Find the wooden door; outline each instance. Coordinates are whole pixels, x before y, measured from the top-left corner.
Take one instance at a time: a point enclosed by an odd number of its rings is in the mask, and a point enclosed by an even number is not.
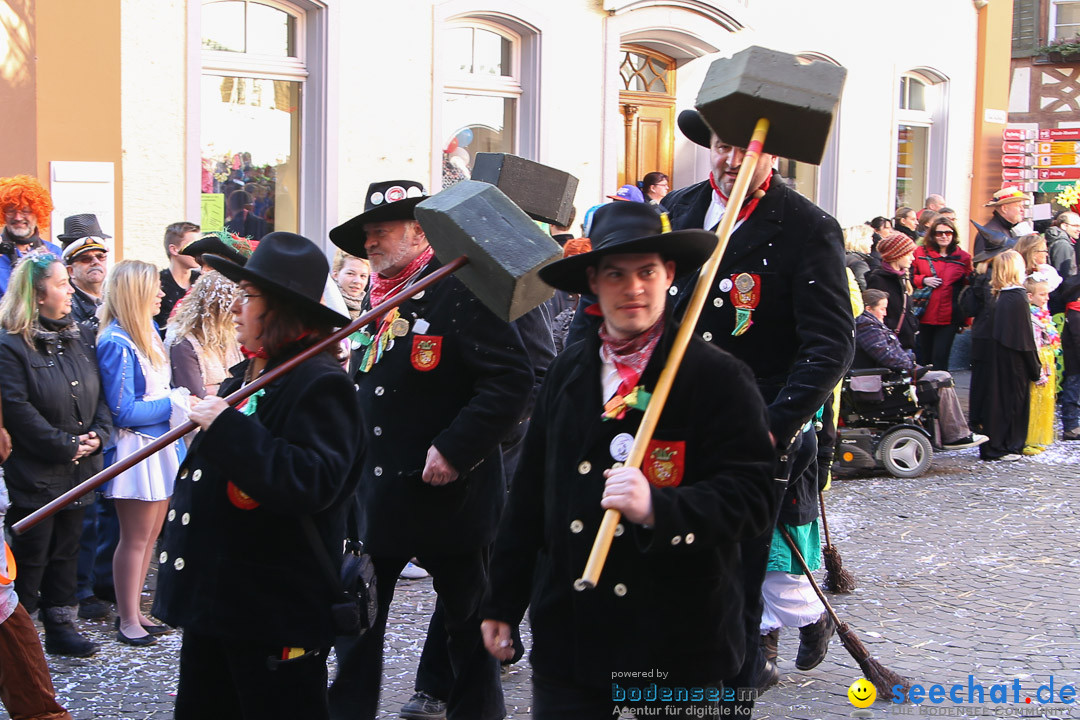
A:
[[[620,74],[623,84],[620,94],[620,108],[624,122],[624,141],[620,149],[618,185],[635,184],[648,172],[659,171],[671,176],[672,171],[675,118],[674,60],[641,47],[624,46]]]

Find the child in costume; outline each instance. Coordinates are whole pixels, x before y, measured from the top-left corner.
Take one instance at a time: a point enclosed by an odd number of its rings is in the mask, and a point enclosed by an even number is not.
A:
[[[1056,374],[1056,354],[1060,352],[1061,340],[1048,308],[1049,282],[1038,271],[1028,276],[1024,283],[1031,309],[1031,320],[1041,366],[1040,379],[1032,384],[1030,395],[1030,408],[1027,439],[1024,455],[1038,454],[1054,441],[1054,421]]]

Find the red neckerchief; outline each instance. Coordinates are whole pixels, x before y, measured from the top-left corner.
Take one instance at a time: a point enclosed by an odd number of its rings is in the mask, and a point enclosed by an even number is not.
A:
[[[635,388],[663,332],[664,321],[662,317],[649,329],[632,338],[625,340],[616,339],[607,332],[606,324],[601,324],[598,333],[602,343],[601,354],[605,362],[613,362],[621,379],[621,383],[616,394],[625,397]]]
[[[1080,300],[1076,300],[1078,301],[1073,301],[1066,304],[1066,309],[1069,310],[1080,311]]]
[[[400,272],[393,276],[388,278],[378,274],[374,274],[371,280],[371,307],[377,306],[386,298],[402,288],[434,258],[434,250],[429,246],[415,258]]]
[[[761,185],[758,190],[748,193],[748,197],[745,201],[736,218],[736,222],[743,220],[750,216],[757,206],[761,197],[767,192],[771,184],[772,173],[770,173]],[[714,191],[724,203],[726,208],[729,198],[719,187],[714,178],[711,171],[708,176],[709,182]]]
[[[264,347],[259,347],[256,351],[252,351],[241,344],[240,350],[246,359],[252,359],[256,358],[267,359],[269,358],[268,354]],[[303,331],[300,335],[285,343],[285,345],[289,345],[293,343],[298,342],[309,335],[311,331]]]

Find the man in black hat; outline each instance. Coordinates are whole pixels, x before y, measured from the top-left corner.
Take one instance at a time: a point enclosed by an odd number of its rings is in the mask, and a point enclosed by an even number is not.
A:
[[[103,300],[103,287],[106,277],[108,247],[104,241],[113,237],[102,231],[95,214],[82,214],[68,217],[64,220],[65,232],[57,237],[64,245],[62,257],[68,269],[75,292],[72,298],[72,315],[76,322],[84,324],[96,330],[100,324],[96,313]]]
[[[360,538],[376,564],[379,614],[374,626],[355,643],[338,642],[339,672],[330,692],[332,718],[374,718],[377,712],[386,621],[398,574],[413,556],[433,575],[442,605],[455,681],[446,699],[449,719],[491,720],[505,715],[498,663],[484,650],[480,636],[479,602],[487,579],[487,554],[506,495],[499,443],[519,421],[534,378],[519,334],[489,311],[458,279],[451,277],[417,294],[354,337],[355,379],[364,416],[367,447],[358,491]],[[420,225],[414,220],[414,208],[426,195],[421,184],[408,181],[372,183],[366,197],[365,212],[332,230],[329,237],[340,249],[371,262],[371,287],[365,307],[372,307],[441,267]]]
[[[850,365],[854,350],[853,321],[844,264],[844,247],[841,229],[832,217],[787,186],[773,168],[775,157],[764,153],[758,159],[745,204],[737,209],[738,220],[696,329],[701,336],[749,364],[768,407],[769,427],[776,447],[775,490],[785,494],[779,521],[792,526],[810,525],[817,518],[817,448],[812,421]],[[686,110],[677,118],[680,129],[692,142],[710,149],[712,170],[707,180],[668,194],[660,204],[670,212],[672,229],[701,228],[714,230],[728,210],[728,199],[746,151],[715,136],[696,110]],[[771,527],[757,539],[743,543],[748,638],[762,638],[760,589],[775,531]],[[731,683],[743,687],[768,687],[779,679],[773,648],[766,650],[766,660],[758,652],[759,642],[750,642],[743,670]],[[826,615],[801,630],[799,668],[813,667],[823,659],[833,630]],[[819,461],[826,466],[832,459],[824,456]]]
[[[511,654],[510,631],[531,604],[533,684],[533,718],[609,717],[625,704],[664,709],[665,718],[715,707],[724,694],[719,682],[739,669],[744,643],[738,543],[768,528],[777,508],[770,477],[773,456],[764,403],[745,364],[699,338],[692,337],[640,469],[623,466],[678,327],[668,310],[674,303],[668,292],[675,278],[699,267],[717,244],[714,234],[696,229],[663,233],[661,217],[646,204],[616,203],[599,208],[593,218],[592,251],[555,262],[539,271],[543,281],[569,293],[591,292],[599,302],[586,311],[602,318],[600,329],[564,351],[551,367],[539,399],[493,552],[490,594],[483,607],[485,646],[499,659]],[[623,513],[597,588],[580,592],[575,590],[606,508]]]

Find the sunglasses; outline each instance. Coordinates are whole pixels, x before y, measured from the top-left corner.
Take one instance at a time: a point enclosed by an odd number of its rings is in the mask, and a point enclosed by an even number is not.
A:
[[[87,263],[95,262],[104,263],[106,259],[106,254],[99,252],[97,253],[84,253],[79,255],[74,258],[74,262]]]
[[[936,231],[932,234],[939,237],[951,237],[955,234],[951,231],[947,230],[945,231]]]

